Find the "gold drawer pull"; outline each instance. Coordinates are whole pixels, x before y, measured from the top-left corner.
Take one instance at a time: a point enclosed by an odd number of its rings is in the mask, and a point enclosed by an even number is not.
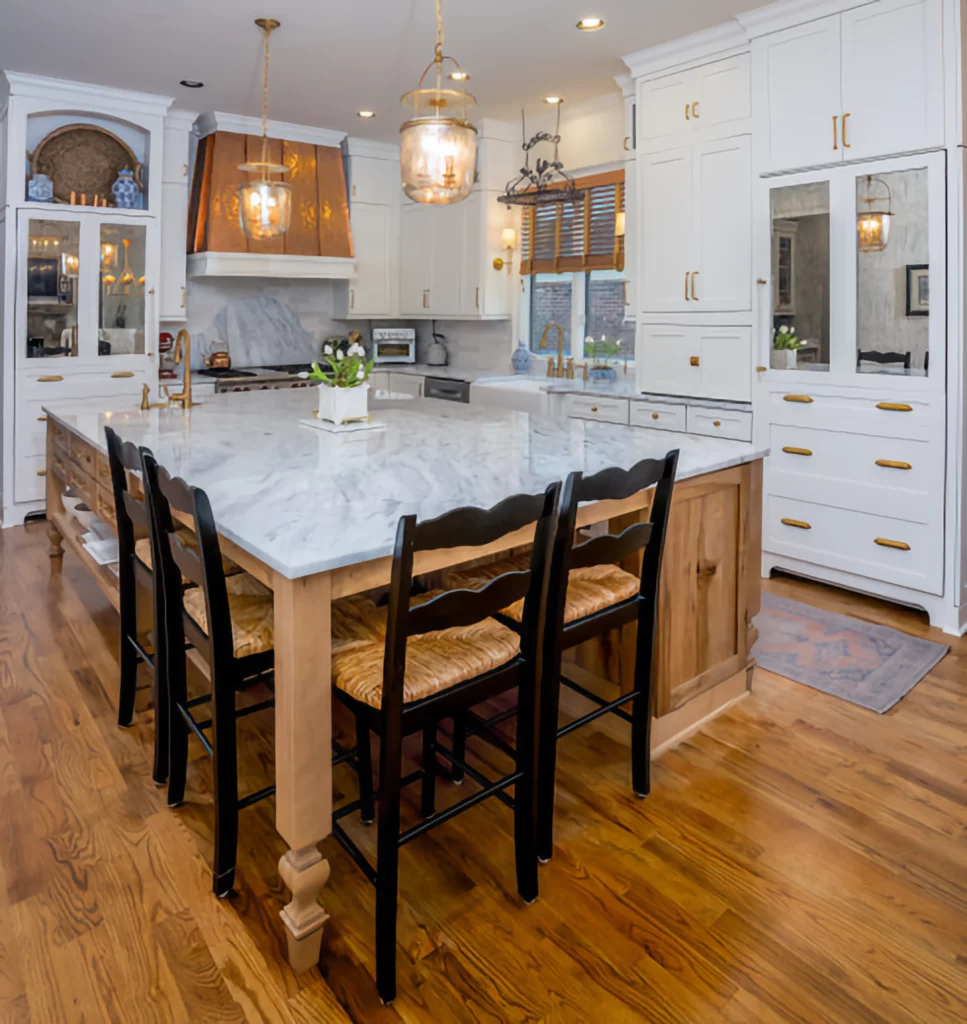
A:
[[[811,450],[803,448],[793,447],[785,447],[781,450],[787,454],[807,457],[811,457],[813,453]]]
[[[889,460],[877,460],[875,464],[879,467],[907,471],[912,470],[912,465],[908,463]]]
[[[876,538],[875,543],[880,546],[901,551],[911,551],[910,545],[904,542],[881,538]]]
[[[815,400],[809,396],[799,395],[787,395],[783,396],[783,401],[803,404],[812,404]]]
[[[784,525],[804,530],[808,530],[812,529],[811,524],[805,522],[787,518],[783,518],[780,522]]]
[[[131,378],[135,376],[134,372],[130,371],[118,371],[112,373],[111,376],[113,378]]]
[[[713,421],[713,426],[717,428],[722,426],[721,425],[721,421],[715,420],[717,421]]]
[[[46,475],[46,470],[41,470],[36,472],[37,477],[45,477]]]
[[[756,367],[757,374],[761,374],[767,372],[768,367],[760,365]]]
[[[64,380],[63,376],[59,375],[49,375],[47,376],[41,376],[37,378],[37,382],[41,382],[45,383],[52,382],[60,382]]]
[[[912,412],[913,408],[910,404],[900,403],[881,402],[877,404],[876,408],[885,411],[908,412]]]
[[[38,422],[47,422],[48,418],[46,415],[41,415],[36,418]]]
[[[651,414],[653,420],[658,420],[660,417],[658,413],[654,412]]]
[[[694,356],[690,358],[690,365],[693,367],[700,367],[700,358]]]
[[[590,412],[594,413],[598,412],[598,405],[597,407],[596,405],[591,407]]]

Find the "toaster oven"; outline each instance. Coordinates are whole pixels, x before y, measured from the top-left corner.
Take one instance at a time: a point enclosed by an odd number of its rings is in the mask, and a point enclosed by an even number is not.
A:
[[[373,358],[377,364],[411,364],[416,362],[416,331],[412,328],[375,328],[372,336],[373,350]]]

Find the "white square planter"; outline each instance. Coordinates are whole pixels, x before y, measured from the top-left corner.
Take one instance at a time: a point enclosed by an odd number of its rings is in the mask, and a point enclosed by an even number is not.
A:
[[[353,388],[342,388],[319,385],[318,389],[319,395],[318,418],[330,422],[341,424],[368,420],[368,382]]]
[[[771,349],[770,364],[772,369],[787,370],[795,370],[797,367],[797,350],[793,349]]]

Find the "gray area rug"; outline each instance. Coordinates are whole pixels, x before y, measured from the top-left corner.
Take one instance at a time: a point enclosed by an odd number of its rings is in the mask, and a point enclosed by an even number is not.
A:
[[[886,626],[876,625],[769,594],[763,594],[761,611],[755,620],[760,635],[752,653],[761,668],[882,714],[899,702],[951,650],[948,646],[916,637]]]

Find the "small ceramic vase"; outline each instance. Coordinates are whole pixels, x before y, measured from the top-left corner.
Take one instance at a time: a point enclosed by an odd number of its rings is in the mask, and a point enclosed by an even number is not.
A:
[[[29,201],[35,202],[50,203],[53,199],[53,183],[49,176],[41,173],[35,173],[29,181],[27,189]]]
[[[518,347],[513,354],[511,362],[515,374],[526,375],[529,370],[531,360],[531,356],[529,351],[521,339]]]
[[[368,420],[368,396],[369,384],[365,383],[354,388],[343,388],[333,387],[323,384],[318,387],[319,403],[317,415],[319,419],[337,424],[343,424]]]
[[[140,196],[140,191],[135,180],[133,171],[129,169],[122,169],[112,187],[112,192],[117,209],[136,209]]]

